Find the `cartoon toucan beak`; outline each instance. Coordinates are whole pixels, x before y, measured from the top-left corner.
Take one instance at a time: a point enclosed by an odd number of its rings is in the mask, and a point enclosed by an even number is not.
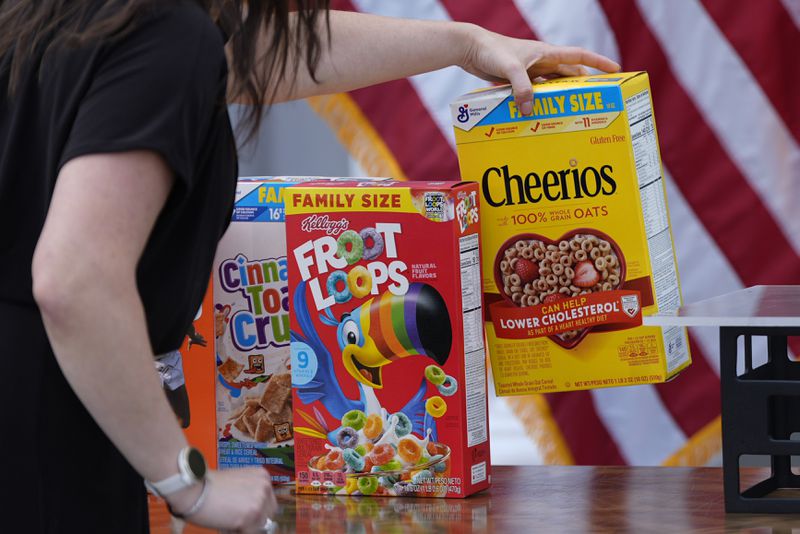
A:
[[[379,354],[373,344],[360,347],[356,345],[347,345],[343,351],[343,362],[347,371],[358,381],[363,384],[374,389],[380,389],[383,387],[382,376],[382,367],[392,362]]]

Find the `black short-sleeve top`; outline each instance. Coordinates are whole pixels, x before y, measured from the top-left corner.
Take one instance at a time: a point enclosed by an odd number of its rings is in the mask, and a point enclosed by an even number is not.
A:
[[[156,354],[177,348],[198,309],[209,280],[214,251],[229,218],[236,181],[236,149],[225,102],[227,74],[223,37],[206,12],[194,1],[164,1],[134,20],[133,30],[116,40],[79,47],[63,46],[27,66],[11,98],[0,89],[0,319],[9,319],[8,306],[35,306],[32,294],[31,259],[48,210],[59,169],[69,160],[82,155],[148,149],[161,155],[175,175],[175,183],[146,247],[138,267],[138,286],[145,308],[152,346]],[[7,87],[8,69],[4,67],[0,88]],[[4,57],[2,66],[7,68],[9,57]],[[44,331],[30,333],[44,336]]]

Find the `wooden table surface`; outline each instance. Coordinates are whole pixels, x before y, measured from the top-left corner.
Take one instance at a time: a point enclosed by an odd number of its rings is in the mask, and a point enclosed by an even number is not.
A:
[[[496,466],[493,470],[493,488],[466,499],[446,499],[295,496],[288,486],[278,490],[281,513],[277,520],[280,528],[276,532],[386,534],[419,532],[442,533],[495,532],[504,533],[551,532],[566,533],[601,532],[705,533],[728,532],[771,534],[800,532],[800,515],[762,515],[724,514],[722,489],[722,469],[716,468],[529,466]],[[152,534],[170,534],[169,518],[163,507],[154,502],[151,506]],[[187,527],[184,534],[206,533],[211,531]],[[761,473],[753,471],[746,474],[758,481]]]

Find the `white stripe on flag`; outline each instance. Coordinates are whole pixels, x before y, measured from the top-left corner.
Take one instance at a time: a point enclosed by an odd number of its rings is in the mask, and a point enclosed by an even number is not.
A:
[[[596,0],[572,0],[566,8],[564,0],[513,0],[520,13],[539,38],[549,43],[583,47],[605,55],[615,60],[619,60],[619,51],[614,35],[609,26],[605,13]]]
[[[780,0],[789,14],[794,21],[796,26],[800,29],[800,0]]]
[[[669,175],[665,172],[669,207],[684,303],[695,302],[740,289],[742,285],[737,275],[697,217]],[[699,343],[711,367],[719,374],[719,333],[717,328],[692,328],[695,340]]]
[[[699,108],[708,124],[779,225],[796,252],[800,252],[800,219],[797,215],[796,202],[800,195],[800,181],[794,178],[800,174],[800,150],[789,131],[741,59],[702,6],[695,0],[686,0],[678,6],[665,3],[660,0],[637,0],[641,13],[650,26],[671,63],[673,72]]]
[[[593,403],[598,414],[604,425],[612,437],[626,462],[631,465],[659,465],[667,459],[684,445],[686,437],[665,408],[653,385],[611,388],[604,388],[591,391]]]
[[[415,76],[409,78],[424,106],[440,130],[453,148],[455,141],[449,105],[456,97],[469,91],[487,86],[488,83],[467,73],[458,67],[451,67]],[[446,21],[451,19],[449,14],[439,2],[427,0],[408,0],[400,2],[390,2],[375,0],[353,0],[353,4],[361,11],[378,15],[387,16]]]

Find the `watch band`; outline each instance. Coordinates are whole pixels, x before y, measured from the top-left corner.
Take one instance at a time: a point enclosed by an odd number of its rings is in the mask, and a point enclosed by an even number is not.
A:
[[[191,486],[196,483],[205,480],[206,469],[204,460],[200,451],[191,447],[185,447],[179,452],[177,460],[178,473],[160,481],[155,482],[151,481],[145,481],[145,485],[150,492],[159,497],[164,497]],[[190,457],[194,459],[194,469],[191,461]]]
[[[190,517],[199,511],[206,499],[209,483],[208,485],[208,480],[203,480],[201,493],[193,505],[187,510],[185,512],[179,513],[174,510],[167,501],[167,507],[170,514],[179,519],[185,519]]]
[[[154,494],[159,497],[165,497],[190,486],[195,481],[189,481],[185,480],[182,473],[178,473],[167,478],[157,482],[152,482],[146,481],[147,488]]]

